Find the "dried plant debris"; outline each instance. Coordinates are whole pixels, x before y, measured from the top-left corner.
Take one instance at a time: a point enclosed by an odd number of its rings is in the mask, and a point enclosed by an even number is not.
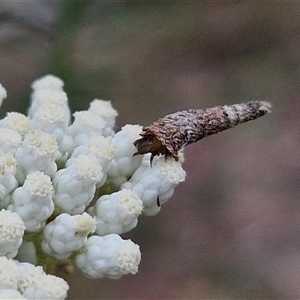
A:
[[[144,126],[141,134],[142,138],[135,141],[134,144],[138,151],[133,155],[151,153],[151,163],[155,155],[164,155],[166,159],[172,157],[178,162],[178,151],[187,145],[196,142],[205,137],[233,127],[237,125],[260,117],[271,111],[271,104],[263,101],[253,101],[240,104],[217,106],[211,108],[197,109],[190,109],[186,111],[181,111],[171,114],[159,119],[148,126]]]

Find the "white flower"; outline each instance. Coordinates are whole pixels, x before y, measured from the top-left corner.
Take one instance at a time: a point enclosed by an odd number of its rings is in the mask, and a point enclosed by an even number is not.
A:
[[[69,287],[65,280],[61,278],[51,275],[47,275],[40,266],[35,267],[35,266],[28,263],[19,263],[18,266],[20,272],[22,276],[18,283],[18,289],[26,299],[38,300],[43,299],[56,300],[62,300],[66,298]]]
[[[113,131],[115,124],[115,119],[118,114],[116,110],[112,107],[111,101],[106,100],[94,99],[90,104],[90,106],[88,110],[100,116],[104,120],[106,124],[104,130],[104,135],[106,136],[110,135],[114,135],[114,131]]]
[[[120,234],[125,233],[131,230],[136,226],[138,221],[137,218],[141,213],[143,208],[143,204],[141,200],[136,193],[128,189],[123,189],[123,190],[107,195],[101,196],[96,202],[93,208],[89,210],[89,213],[96,217],[97,224],[96,227],[96,233],[99,235],[103,235],[113,233]]]
[[[97,182],[97,187],[102,186],[105,182],[107,178],[107,173],[108,171],[115,152],[115,147],[112,141],[112,137],[105,137],[100,135],[90,139],[88,143],[77,147],[72,154],[72,158],[75,158],[82,154],[95,156],[99,162],[102,168],[103,176],[101,180]]]
[[[21,275],[21,278],[19,278],[18,283],[18,290],[23,294],[26,290],[34,288],[39,279],[45,274],[42,267],[40,266],[35,266],[30,263],[26,262],[22,262],[18,263],[16,260],[16,264]]]
[[[134,142],[141,137],[142,126],[127,124],[118,132],[114,133],[115,121],[118,114],[110,102],[106,100],[94,99],[87,110],[74,113],[74,122],[70,124],[71,114],[68,104],[68,98],[63,89],[64,83],[60,78],[52,75],[46,75],[32,82],[31,103],[26,116],[15,112],[8,113],[0,122],[0,210],[0,269],[0,299],[66,299],[68,286],[63,279],[47,274],[42,270],[52,271],[57,260],[73,261],[86,277],[118,279],[124,275],[137,273],[141,257],[139,246],[130,240],[124,240],[118,235],[128,232],[137,226],[138,218],[141,214],[154,215],[161,209],[160,205],[170,198],[177,184],[185,179],[185,173],[181,166],[183,159],[181,154],[178,162],[162,157],[153,159],[152,168],[150,164],[150,154],[134,155],[137,151]],[[0,104],[6,96],[6,90],[0,85]],[[23,241],[25,229],[27,237]]]
[[[11,200],[11,196],[10,194],[18,185],[18,183],[15,177],[16,171],[16,161],[12,153],[4,153],[0,151],[0,208],[7,208]]]
[[[106,172],[109,167],[109,162],[113,159],[115,152],[115,146],[112,142],[112,137],[105,137],[100,135],[92,138],[91,138],[87,144],[81,145],[74,149],[74,151],[72,154],[72,158],[73,158],[77,157],[82,154],[87,155],[92,155],[96,157],[101,163],[102,168],[103,168]]]
[[[34,90],[50,89],[53,90],[62,90],[64,85],[64,82],[59,78],[53,75],[49,74],[47,74],[33,81],[32,85],[31,83],[31,88]]]
[[[129,181],[122,185],[122,188],[129,188],[136,192],[143,202],[144,208],[143,214],[148,215],[153,215],[159,212],[160,208],[160,205],[167,201],[172,195],[176,186],[185,179],[186,172],[182,168],[181,163],[171,159],[166,160],[162,157],[156,158],[153,161],[152,168],[150,165],[150,160],[148,156],[143,159],[142,165],[138,168]]]
[[[20,273],[15,261],[4,256],[0,256],[0,291],[3,289],[12,289],[16,290],[18,286],[17,285],[20,278]]]
[[[26,231],[31,232],[36,232],[40,230],[45,224],[48,217],[50,217],[54,210],[54,204],[52,199],[53,189],[52,183],[50,177],[39,171],[37,171],[28,175],[22,187],[17,188],[12,195],[12,203],[8,207],[8,209],[17,213],[21,217],[24,222],[26,227]]]
[[[35,286],[24,291],[23,294],[27,299],[34,299],[38,300],[43,299],[56,300],[62,300],[66,298],[69,287],[66,281],[62,278],[51,275],[44,274],[44,275],[39,278],[38,281],[35,282]]]
[[[90,216],[86,213],[79,215],[71,216],[64,213],[59,215],[51,222],[46,225],[43,231],[43,240],[41,245],[43,250],[46,254],[50,255],[58,259],[66,259],[70,257],[73,252],[79,250],[85,243],[89,234],[94,232],[96,227],[96,223],[95,219]]]
[[[137,151],[133,143],[133,142],[140,137],[139,134],[141,132],[142,126],[138,125],[134,125],[126,124],[113,138],[113,144],[115,145],[116,149],[110,168],[107,174],[108,179],[107,184],[111,185],[113,189],[119,188],[123,183],[127,181],[130,177],[140,165],[143,157],[142,155],[134,156],[132,155]]]
[[[55,136],[56,130],[59,129],[65,132],[69,124],[70,119],[70,115],[60,106],[58,106],[53,103],[47,103],[38,107],[31,121],[31,129],[32,131],[40,129],[45,132],[47,132]]]
[[[25,227],[24,223],[18,214],[7,210],[2,209],[0,212],[0,256],[5,256],[9,258],[15,257],[22,242],[23,234],[24,236]]]
[[[53,104],[60,107],[64,110],[65,113],[70,115],[70,111],[68,105],[68,99],[66,94],[63,90],[49,89],[39,89],[32,92],[31,97],[31,104],[28,110],[28,116],[33,119],[36,112],[42,105],[49,104]],[[70,118],[70,116],[67,117]]]
[[[66,165],[67,167],[58,171],[53,178],[53,185],[55,190],[55,194],[53,199],[57,210],[72,214],[82,213],[86,207],[93,199],[96,188],[96,183],[101,180],[103,175],[102,168],[97,158],[91,155],[79,155],[78,157],[69,159]]]
[[[3,100],[7,97],[7,93],[5,88],[0,84],[0,107],[2,104]]]
[[[88,142],[90,138],[100,135],[103,135],[105,126],[106,124],[104,120],[98,115],[92,112],[88,111],[80,111],[74,113],[74,120],[73,124],[69,128],[69,133],[73,139],[74,147],[82,145]]]
[[[30,120],[24,115],[20,113],[14,112],[9,112],[5,118],[0,121],[0,127],[3,128],[11,129],[16,131],[23,137],[29,130],[30,124]]]
[[[1,151],[6,153],[8,152],[15,153],[22,141],[22,136],[16,131],[11,129],[5,128],[0,128],[0,147]]]
[[[38,171],[43,171],[46,175],[51,176],[56,172],[57,168],[55,161],[59,154],[58,150],[58,146],[55,137],[47,133],[38,130],[33,133],[30,133],[26,136],[21,145],[17,150],[15,154],[17,161],[17,168],[16,177],[19,183],[23,183],[27,175],[33,172]]]
[[[75,258],[75,262],[78,268],[82,271],[83,275],[89,278],[101,278],[118,279],[126,274],[135,274],[138,272],[138,268],[141,258],[141,254],[138,245],[134,244],[131,240],[123,240],[118,234],[110,234],[102,237],[98,236],[94,236],[90,237]]]
[[[71,137],[67,133],[68,127],[70,120],[70,112],[65,109],[61,106],[57,105],[53,103],[48,103],[42,105],[38,107],[31,121],[31,131],[33,131],[41,129],[43,132],[47,132],[55,137],[58,144],[59,149],[60,153],[60,158],[64,156],[70,148],[73,148],[73,142]]]

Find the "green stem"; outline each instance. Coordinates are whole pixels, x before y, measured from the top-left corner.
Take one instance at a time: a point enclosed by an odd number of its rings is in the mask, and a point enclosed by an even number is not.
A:
[[[24,239],[28,242],[32,242],[34,245],[36,252],[37,260],[37,264],[43,267],[44,271],[48,274],[52,274],[54,275],[56,271],[57,259],[54,258],[49,256],[44,253],[41,247],[42,237],[41,233],[27,233],[24,235]]]

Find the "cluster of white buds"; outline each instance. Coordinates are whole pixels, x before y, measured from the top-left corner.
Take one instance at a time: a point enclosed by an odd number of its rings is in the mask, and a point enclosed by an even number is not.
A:
[[[14,112],[8,113],[6,117],[0,121],[0,299],[66,299],[68,286],[64,280],[53,275],[60,260],[67,260],[74,263],[86,277],[118,279],[124,275],[137,273],[141,257],[140,247],[130,240],[123,240],[120,235],[136,228],[140,214],[151,216],[158,213],[162,206],[172,195],[176,186],[185,179],[185,172],[182,167],[183,157],[182,148],[205,137],[257,118],[269,112],[271,107],[269,103],[256,101],[227,106],[227,105],[204,109],[195,109],[177,112],[166,116],[145,127],[127,124],[115,133],[115,120],[117,113],[109,101],[94,99],[87,111],[74,112],[74,120],[72,124],[67,95],[63,89],[63,81],[53,75],[47,75],[33,82],[32,87],[31,102],[27,116]],[[6,95],[6,90],[0,84],[0,106]]]
[[[71,113],[68,106],[68,98],[63,89],[64,84],[61,79],[51,75],[46,75],[32,83],[31,103],[27,115],[14,112],[7,113],[0,123],[0,299],[66,299],[68,286],[64,280],[55,276],[56,265],[61,260],[70,260],[81,270],[84,276],[91,278],[105,278],[118,279],[124,275],[137,273],[141,257],[140,247],[130,240],[123,240],[120,235],[136,228],[140,214],[154,215],[161,209],[161,205],[170,198],[176,185],[185,179],[185,173],[181,165],[182,160],[156,158],[150,163],[150,154],[135,155],[137,149],[134,144],[142,132],[142,126],[128,124],[115,133],[115,120],[117,113],[110,101],[94,99],[87,110],[74,113],[74,120],[71,124]],[[7,92],[0,84],[0,106]]]
[[[17,260],[9,259],[4,256],[0,256],[0,299],[51,299],[65,299],[67,295],[68,285],[63,279],[52,275],[46,274],[41,266],[35,266],[32,264],[25,262],[18,262]]]

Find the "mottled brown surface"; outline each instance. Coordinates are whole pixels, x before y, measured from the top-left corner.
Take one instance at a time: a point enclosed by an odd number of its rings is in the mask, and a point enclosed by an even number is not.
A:
[[[196,142],[207,136],[232,128],[237,125],[260,117],[270,111],[271,106],[268,102],[253,101],[251,102],[237,104],[229,106],[216,106],[211,108],[197,109],[190,109],[186,111],[180,111],[175,113],[169,114],[162,118],[160,118],[149,125],[144,127],[141,134],[142,138],[135,141],[134,144],[138,151],[133,155],[151,153],[151,163],[155,155],[163,155],[166,159],[171,157],[178,161],[178,151],[182,149],[188,145]]]

